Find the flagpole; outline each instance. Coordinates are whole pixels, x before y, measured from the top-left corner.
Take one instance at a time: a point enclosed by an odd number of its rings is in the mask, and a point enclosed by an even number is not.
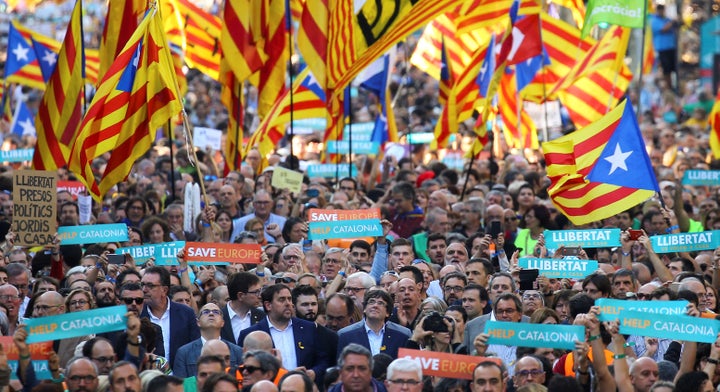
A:
[[[173,200],[176,200],[175,181],[175,173],[174,156],[173,149],[174,145],[173,140],[173,133],[172,124],[169,118],[167,122],[168,132],[168,137],[170,142],[169,144],[170,152],[171,174],[170,179],[171,177],[171,184],[170,184],[172,192],[172,196]]]
[[[543,96],[542,107],[544,116],[543,139],[545,142],[549,141],[549,132],[548,119],[547,102],[546,79],[545,61],[544,40],[542,32],[543,31],[542,24],[542,18],[543,17],[539,18],[540,32],[540,37],[541,45],[543,50],[541,62],[540,72],[542,72],[542,82]]]
[[[352,126],[353,122],[352,115],[351,110],[352,112],[352,100],[351,93],[347,93],[347,97],[349,101],[348,103],[344,103],[344,110],[349,112],[348,133],[348,165],[349,175],[352,176],[352,166],[353,162],[352,155]],[[348,113],[344,113],[344,117],[348,115]],[[339,179],[336,179],[336,182],[339,182]],[[351,84],[346,88],[350,88]]]
[[[470,172],[474,164],[475,158],[475,154],[471,152],[471,156],[468,168],[467,169],[465,179],[462,190],[460,198],[460,201],[463,201],[467,188],[467,184],[470,176]]]
[[[289,55],[287,67],[289,79],[289,106],[290,110],[289,112],[290,118],[289,137],[290,145],[289,149],[290,155],[290,164],[289,169],[294,171],[294,161],[296,160],[291,158],[294,157],[293,143],[294,135],[294,102],[293,79],[294,76],[292,58],[293,54],[292,33],[292,23],[290,10],[288,8],[289,1],[284,1],[285,7],[286,29],[288,37],[288,49]]]
[[[642,32],[641,49],[640,66],[638,76],[639,74],[638,87],[638,96],[637,111],[636,109],[637,116],[642,116],[641,106],[642,98],[641,100],[643,85],[644,66],[645,56],[645,45],[647,22],[647,1],[643,1],[643,21]]]
[[[236,118],[235,137],[235,141],[236,143],[234,151],[232,151],[233,155],[231,159],[236,171],[240,171],[241,167],[236,167],[236,163],[238,162],[238,156],[239,152],[242,147],[242,134],[239,129],[242,129],[241,118],[243,122],[245,117],[240,115],[243,110],[243,86],[244,82],[235,82],[237,89],[236,96],[238,97],[237,110],[235,117]],[[228,163],[226,161],[226,166]]]

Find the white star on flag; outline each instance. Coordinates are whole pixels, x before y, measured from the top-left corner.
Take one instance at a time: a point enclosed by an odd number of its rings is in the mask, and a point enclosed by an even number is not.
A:
[[[13,49],[12,51],[15,56],[17,61],[29,61],[28,56],[29,48],[25,47],[24,47],[19,43],[18,42],[17,48]]]
[[[42,61],[46,62],[50,67],[54,66],[57,60],[57,55],[54,53],[50,51],[46,51],[43,57],[42,56]]]
[[[22,135],[28,135],[28,134],[32,135],[36,133],[36,129],[33,124],[31,120],[32,119],[27,118],[26,119],[20,122],[19,124],[22,129]]]
[[[625,170],[623,171],[628,171],[626,163],[627,158],[631,155],[633,151],[622,152],[619,143],[617,143],[613,155],[603,158],[607,161],[611,163],[610,171],[607,175],[612,175],[614,171],[619,168]]]

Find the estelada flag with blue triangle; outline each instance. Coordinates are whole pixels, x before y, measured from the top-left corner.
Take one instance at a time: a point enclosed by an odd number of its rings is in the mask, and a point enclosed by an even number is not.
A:
[[[34,115],[23,100],[20,100],[17,105],[11,125],[11,132],[21,137],[28,135],[36,136],[36,130],[34,122]]]
[[[54,71],[57,63],[58,55],[50,46],[37,40],[33,37],[31,37],[32,44],[45,82],[48,82]]]
[[[547,191],[556,207],[577,226],[607,218],[642,202],[660,191],[632,106],[625,100],[599,120],[586,127],[554,140],[541,144],[547,165],[547,173],[551,180],[551,186]]]

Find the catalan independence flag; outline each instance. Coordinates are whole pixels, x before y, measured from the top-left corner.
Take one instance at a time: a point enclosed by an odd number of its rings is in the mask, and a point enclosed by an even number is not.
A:
[[[57,57],[57,61],[38,109],[35,124],[38,138],[33,158],[33,166],[35,170],[55,170],[66,165],[82,117],[84,84],[85,75],[83,38],[82,29],[82,0],[77,0],[67,30],[63,44]]]
[[[102,78],[116,57],[128,41],[146,10],[147,1],[141,0],[109,0],[107,12],[100,44],[100,53],[102,53],[99,68],[99,77]]]
[[[152,6],[102,80],[82,122],[75,145],[70,156],[69,167],[86,186],[92,196],[99,201],[113,186],[126,178],[134,162],[149,150],[158,129],[183,109],[178,94],[178,86],[172,67],[172,60],[157,8]],[[91,165],[92,159],[112,151],[102,178],[97,184]]]
[[[551,186],[547,191],[556,207],[577,226],[600,220],[616,214],[644,201],[660,191],[632,106],[625,100],[598,121],[584,128],[549,142],[543,143],[542,147],[547,164],[547,173],[551,180]]]
[[[15,22],[11,22],[9,26],[7,56],[4,74],[6,83],[16,83],[39,89],[45,89],[45,83],[40,69],[38,66],[37,58],[31,44],[22,35],[17,28]]]

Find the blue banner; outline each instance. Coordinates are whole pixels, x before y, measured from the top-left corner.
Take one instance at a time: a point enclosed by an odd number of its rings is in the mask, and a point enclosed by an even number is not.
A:
[[[177,252],[185,247],[185,241],[174,241],[176,242],[171,242],[159,244],[155,244],[155,265],[179,265],[177,258]]]
[[[688,252],[696,251],[709,250],[717,248],[720,244],[720,231],[707,231],[701,232],[656,235],[650,237],[653,249],[657,253]]]
[[[494,344],[512,346],[545,348],[564,349],[570,350],[575,348],[575,341],[585,341],[585,326],[549,324],[535,324],[515,322],[506,322],[490,320],[486,322],[484,332],[490,335],[487,343]]]
[[[133,258],[137,265],[147,261],[154,256],[155,252],[156,244],[148,244],[139,246],[125,247],[117,248],[115,252],[117,254],[130,254]]]
[[[31,364],[34,369],[37,380],[44,380],[53,379],[52,373],[49,369],[48,360],[40,360],[32,359]],[[19,362],[18,360],[8,360],[8,366],[12,369],[11,376],[11,380],[18,380],[17,373]]]
[[[375,122],[365,122],[361,123],[353,123],[352,125],[348,124],[345,125],[343,133],[343,140],[350,140],[350,132],[352,132],[352,136],[353,146],[354,147],[356,141],[371,141],[373,132],[375,128]]]
[[[557,249],[561,245],[568,247],[575,247],[580,246],[584,248],[617,247],[621,245],[620,240],[621,229],[616,228],[610,229],[598,229],[576,230],[560,230],[556,231],[548,230],[544,232],[545,241],[547,249]]]
[[[59,315],[43,317],[31,319],[27,319],[25,323],[27,327],[28,334],[27,343],[32,343],[56,340],[114,331],[125,330],[127,319],[125,315],[127,311],[126,305],[120,305],[111,307],[99,308],[86,311],[67,313]]]
[[[667,316],[673,316],[686,315],[686,309],[688,301],[684,300],[664,301],[656,301],[626,300],[607,298],[600,298],[595,301],[595,305],[600,308],[600,314],[598,318],[601,321],[613,321],[618,319],[621,312],[626,311],[634,311]]]
[[[58,233],[61,241],[61,245],[82,244],[87,244],[111,242],[123,242],[128,241],[128,232],[127,225],[122,222],[117,224],[102,224],[92,225],[70,226],[62,226],[58,228]]]
[[[15,149],[17,150],[0,151],[0,161],[5,162],[17,162],[32,161],[33,156],[34,152],[34,149]]]
[[[377,154],[380,149],[379,143],[367,141],[357,141],[353,140],[352,145],[352,154]],[[343,154],[349,154],[350,150],[350,143],[345,140],[340,141],[328,141],[325,150],[326,153]]]
[[[328,178],[333,178],[337,176],[340,178],[349,177],[357,177],[358,174],[356,165],[340,164],[313,164],[307,166],[306,173],[309,178],[315,178],[319,177]],[[350,173],[349,167],[352,167],[352,173]]]
[[[560,278],[581,279],[589,275],[598,269],[598,261],[594,260],[570,259],[536,258],[528,257],[523,257],[518,260],[518,266],[522,269],[535,269],[539,270],[539,274],[549,278]]]
[[[379,219],[365,219],[361,220],[345,220],[326,222],[309,222],[309,239],[313,240],[337,238],[345,238],[372,237],[381,236],[383,233],[381,224]]]
[[[714,170],[686,170],[683,177],[682,182],[683,185],[700,186],[706,185],[711,186],[715,186],[720,185],[720,171]]]
[[[619,332],[625,334],[654,337],[682,341],[688,341],[708,343],[714,343],[720,330],[720,321],[713,319],[709,319],[700,317],[682,316],[677,316],[669,317],[665,315],[634,311],[624,311],[619,314],[620,324]]]

